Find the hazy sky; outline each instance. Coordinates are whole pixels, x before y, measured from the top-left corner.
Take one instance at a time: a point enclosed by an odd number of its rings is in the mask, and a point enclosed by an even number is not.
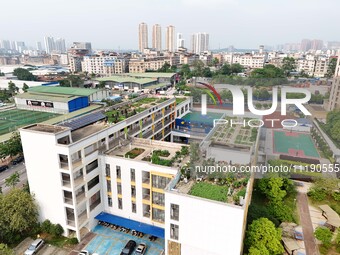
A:
[[[45,35],[65,38],[68,44],[74,41],[92,41],[93,48],[138,49],[138,23],[147,22],[149,30],[149,46],[151,46],[151,32],[153,24],[158,23],[162,25],[163,46],[165,35],[165,27],[170,24],[176,26],[176,31],[184,34],[186,47],[190,47],[190,34],[197,32],[206,32],[210,34],[210,48],[224,48],[232,44],[237,48],[257,48],[259,44],[274,45],[289,42],[300,42],[302,38],[321,39],[325,41],[340,40],[339,26],[340,22],[340,0],[335,0],[119,0],[1,0],[0,7],[0,22],[1,26],[0,39],[21,40],[35,46],[35,41],[43,41]]]

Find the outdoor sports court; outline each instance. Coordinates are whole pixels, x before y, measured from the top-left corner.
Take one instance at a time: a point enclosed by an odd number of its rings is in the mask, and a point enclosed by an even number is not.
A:
[[[126,243],[130,240],[136,241],[137,245],[141,243],[146,243],[147,248],[145,255],[160,255],[164,249],[164,239],[159,238],[155,241],[150,241],[147,234],[142,239],[135,236],[106,227],[101,225],[97,225],[93,231],[96,235],[89,243],[84,249],[89,251],[90,254],[95,253],[102,255],[116,255],[120,254]]]
[[[287,131],[273,131],[273,143],[274,153],[283,154],[296,157],[307,157],[318,158],[320,157],[310,135],[302,133]]]
[[[23,126],[35,123],[37,123],[59,116],[59,114],[50,113],[46,112],[31,111],[27,110],[13,109],[15,110],[9,110],[0,112],[0,135],[1,135],[12,132]]]

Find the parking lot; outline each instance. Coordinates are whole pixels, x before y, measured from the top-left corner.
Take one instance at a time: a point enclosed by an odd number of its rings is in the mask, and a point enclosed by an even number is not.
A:
[[[145,254],[150,255],[159,255],[163,253],[164,247],[164,239],[159,238],[155,241],[150,241],[148,234],[141,238],[134,236],[129,233],[120,232],[119,230],[114,230],[108,227],[103,226],[98,224],[93,231],[96,235],[85,247],[84,249],[89,251],[91,254],[96,252],[101,255],[115,255],[119,254],[129,240],[134,240],[137,244],[144,243],[148,246]]]
[[[45,244],[42,248],[37,254],[38,255],[68,255],[70,251],[69,251],[65,249],[49,245],[50,244]],[[34,240],[30,238],[27,238],[23,241],[14,249],[15,253],[15,254],[22,255]]]

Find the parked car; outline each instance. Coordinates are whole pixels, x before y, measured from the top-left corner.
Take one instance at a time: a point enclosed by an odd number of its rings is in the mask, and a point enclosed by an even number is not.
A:
[[[132,240],[129,240],[127,244],[125,246],[120,254],[121,255],[131,255],[132,251],[133,252],[136,245],[136,242]]]
[[[24,156],[20,156],[18,157],[12,161],[12,164],[15,165],[19,164],[20,162],[24,161]]]
[[[89,251],[85,250],[83,250],[79,252],[78,255],[90,255]]]
[[[44,244],[44,240],[40,239],[35,239],[37,240],[33,241],[29,248],[25,251],[24,255],[31,255],[35,254],[41,249]]]
[[[0,173],[8,169],[9,168],[8,165],[2,165],[4,166],[0,166]]]
[[[136,250],[135,254],[138,255],[144,255],[146,251],[147,247],[146,244],[142,243],[140,244],[139,244]]]

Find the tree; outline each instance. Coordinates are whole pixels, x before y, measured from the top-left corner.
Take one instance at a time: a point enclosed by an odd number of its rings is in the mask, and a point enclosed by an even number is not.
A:
[[[5,142],[0,144],[0,158],[4,158],[8,156],[12,157],[18,154],[22,154],[23,151],[21,142],[21,138],[18,132],[14,132],[11,137],[10,139]]]
[[[19,91],[19,88],[11,81],[9,82],[8,83],[8,89],[12,96],[16,94],[15,93]]]
[[[193,76],[197,77],[201,77],[203,76],[203,72],[204,64],[201,60],[195,60],[193,63],[193,70],[192,72]]]
[[[296,69],[296,62],[294,58],[292,57],[285,57],[284,59],[283,57],[282,64],[282,69],[287,76],[289,76],[290,73]]]
[[[212,61],[211,64],[216,67],[217,67],[217,66],[219,63],[219,59],[215,57]]]
[[[183,64],[179,73],[180,73],[181,77],[182,75],[184,79],[188,79],[192,77],[192,75],[190,67],[188,64]]]
[[[219,73],[220,74],[225,75],[229,75],[232,73],[231,66],[229,64],[225,64],[220,68]]]
[[[50,230],[50,234],[51,234],[56,237],[57,237],[61,236],[64,232],[64,231],[63,227],[59,224],[55,224],[57,225],[52,225]]]
[[[278,177],[276,178],[265,178],[259,179],[258,183],[258,187],[259,187],[263,194],[265,194],[271,203],[276,204],[282,202],[283,198],[286,196],[287,192],[283,189],[284,185],[284,183],[283,178]]]
[[[27,92],[27,91],[29,88],[29,86],[25,83],[23,83],[23,88],[21,89],[25,92]]]
[[[235,74],[243,72],[244,68],[241,64],[237,63],[233,64],[232,64],[230,68],[231,68],[231,73]]]
[[[11,175],[11,176],[6,179],[5,180],[5,185],[6,187],[10,187],[14,188],[20,181],[20,175],[16,170],[16,172]]]
[[[0,243],[0,254],[3,255],[13,255],[15,254],[13,250],[9,248],[6,244]]]
[[[281,243],[281,238],[282,236],[281,229],[276,229],[275,224],[266,218],[262,218],[253,221],[249,226],[246,235],[246,244],[249,248],[252,253],[250,254],[263,254],[278,255],[283,253],[284,251],[283,247]]]
[[[213,74],[212,73],[209,67],[204,67],[206,68],[203,68],[202,72],[202,76],[205,77],[212,77]]]
[[[328,66],[327,73],[326,72],[325,77],[330,78],[332,78],[334,76],[337,63],[337,58],[332,58],[332,60],[331,58]]]
[[[38,213],[37,206],[34,199],[32,195],[20,189],[14,188],[4,195],[0,195],[0,242],[2,241],[7,243],[11,243],[15,241],[15,236],[25,234],[37,224],[38,218],[37,219]]]
[[[28,70],[24,68],[16,68],[15,70],[14,68],[13,74],[20,80],[35,81],[36,79],[36,77]]]
[[[317,239],[321,241],[324,246],[328,248],[330,247],[333,234],[332,233],[327,227],[317,227],[314,233],[314,235]]]

